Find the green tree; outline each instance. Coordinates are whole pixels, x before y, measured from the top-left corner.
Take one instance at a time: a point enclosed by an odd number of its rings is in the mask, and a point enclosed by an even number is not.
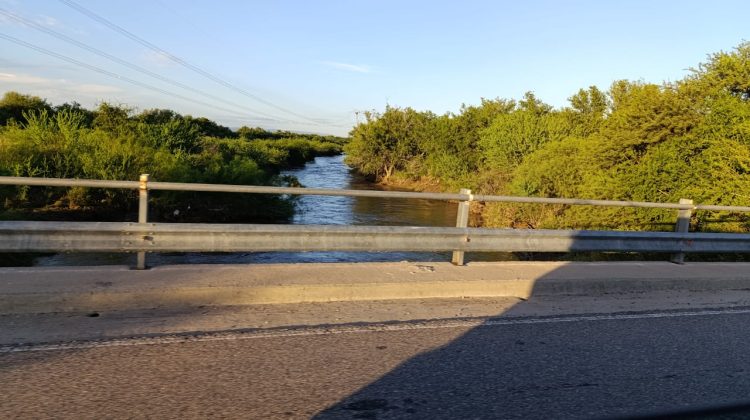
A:
[[[578,137],[588,137],[598,132],[602,126],[609,110],[610,102],[605,93],[601,91],[595,86],[590,86],[587,90],[581,89],[574,95],[568,99],[571,105],[570,107],[563,110],[564,115],[570,120],[571,131],[571,135]]]
[[[94,112],[93,127],[99,129],[112,133],[120,133],[133,129],[130,118],[133,109],[122,105],[113,105],[102,101]]]
[[[527,98],[516,111],[498,116],[490,126],[481,132],[480,144],[482,151],[484,168],[506,174],[510,173],[530,154],[549,142],[562,140],[571,133],[571,123],[565,115],[558,111],[552,111],[550,106],[534,100],[533,96]]]
[[[249,140],[256,139],[266,139],[275,137],[272,133],[262,128],[258,127],[251,128],[246,126],[242,126],[237,130],[237,134],[240,138]]]
[[[516,101],[500,99],[489,100],[483,98],[479,106],[462,106],[459,114],[448,114],[435,118],[429,132],[420,148],[424,151],[424,159],[427,174],[442,181],[444,185],[453,188],[460,186],[475,187],[477,179],[476,174],[482,163],[483,159],[480,141],[483,131],[493,123],[497,117],[510,113],[516,108]]]
[[[12,122],[23,123],[27,123],[24,113],[45,111],[51,114],[53,110],[47,101],[36,96],[22,94],[12,91],[7,91],[0,101],[0,125],[7,125]]]
[[[204,117],[193,118],[189,115],[184,118],[197,127],[199,134],[203,136],[225,138],[233,138],[237,137],[237,134],[233,132],[230,128],[220,125],[215,122]]]
[[[730,52],[723,51],[710,55],[707,62],[699,64],[697,68],[692,69],[693,75],[687,79],[699,84],[705,93],[720,91],[726,92],[743,100],[750,100],[750,42],[743,42]]]
[[[75,113],[82,117],[84,126],[90,128],[93,126],[93,121],[95,117],[95,113],[92,111],[85,108],[79,103],[75,101],[69,103],[68,102],[58,105],[54,107],[54,113],[57,114],[68,112]]]
[[[428,134],[429,115],[417,112],[411,108],[401,109],[388,106],[383,114],[365,112],[366,121],[356,126],[351,133],[352,141],[345,146],[348,163],[356,167],[364,174],[386,181],[398,170],[404,169],[421,154],[420,145],[424,143],[424,136]]]
[[[183,118],[181,115],[172,110],[166,109],[147,109],[142,112],[134,117],[135,120],[148,124],[164,124],[169,123],[176,120],[182,120]]]

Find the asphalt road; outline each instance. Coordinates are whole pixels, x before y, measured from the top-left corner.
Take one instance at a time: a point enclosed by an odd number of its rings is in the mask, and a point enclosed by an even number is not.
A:
[[[735,309],[548,317],[504,318],[479,322],[439,321],[240,333],[222,333],[193,337],[163,337],[16,348],[5,347],[0,355],[0,418],[189,418],[222,417],[239,418],[559,418],[593,418],[614,417],[750,401],[750,308]]]

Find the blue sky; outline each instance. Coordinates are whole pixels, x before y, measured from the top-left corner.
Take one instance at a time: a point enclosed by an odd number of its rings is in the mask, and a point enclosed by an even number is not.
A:
[[[71,0],[235,88],[225,87],[114,31],[57,0],[0,0],[0,9],[193,89],[189,90],[153,78],[78,47],[0,13],[0,33],[178,96],[131,84],[0,38],[0,92],[11,90],[42,96],[54,104],[75,100],[90,108],[102,101],[127,104],[140,110],[154,107],[169,108],[186,115],[205,116],[234,128],[243,125],[345,135],[356,121],[358,111],[383,110],[386,104],[442,113],[457,111],[462,104],[478,104],[481,98],[520,98],[525,91],[534,91],[539,98],[559,108],[579,88],[596,85],[605,90],[617,78],[657,82],[680,79],[710,53],[731,49],[750,36],[750,2],[744,1],[416,1],[307,1]]]

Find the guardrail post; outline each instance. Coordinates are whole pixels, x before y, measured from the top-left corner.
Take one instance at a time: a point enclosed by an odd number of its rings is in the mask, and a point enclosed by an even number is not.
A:
[[[457,218],[456,227],[463,228],[468,227],[468,223],[471,197],[469,200],[459,202],[458,205]],[[459,266],[464,265],[464,251],[453,251],[452,258],[452,264]],[[468,189],[461,189],[459,194],[465,194],[470,195],[472,190]]]
[[[139,199],[138,222],[140,224],[145,224],[148,220],[148,188],[149,174],[141,174],[139,178],[140,185],[139,186]],[[141,270],[146,269],[146,251],[139,251],[137,254],[137,262],[136,269]]]
[[[675,232],[681,233],[685,233],[689,232],[690,219],[692,215],[692,209],[678,209],[678,215],[676,224],[675,228]],[[670,261],[677,264],[684,264],[685,253],[676,253],[671,256]],[[679,200],[679,204],[687,204],[694,205],[693,200],[683,198]]]

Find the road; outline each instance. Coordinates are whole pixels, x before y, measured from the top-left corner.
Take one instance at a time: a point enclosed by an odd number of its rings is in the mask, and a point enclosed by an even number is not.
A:
[[[537,316],[521,316],[308,327],[133,338],[19,347],[5,346],[0,354],[0,383],[4,392],[0,404],[1,418],[311,418],[540,418],[606,418],[750,401],[750,306],[713,309]]]

